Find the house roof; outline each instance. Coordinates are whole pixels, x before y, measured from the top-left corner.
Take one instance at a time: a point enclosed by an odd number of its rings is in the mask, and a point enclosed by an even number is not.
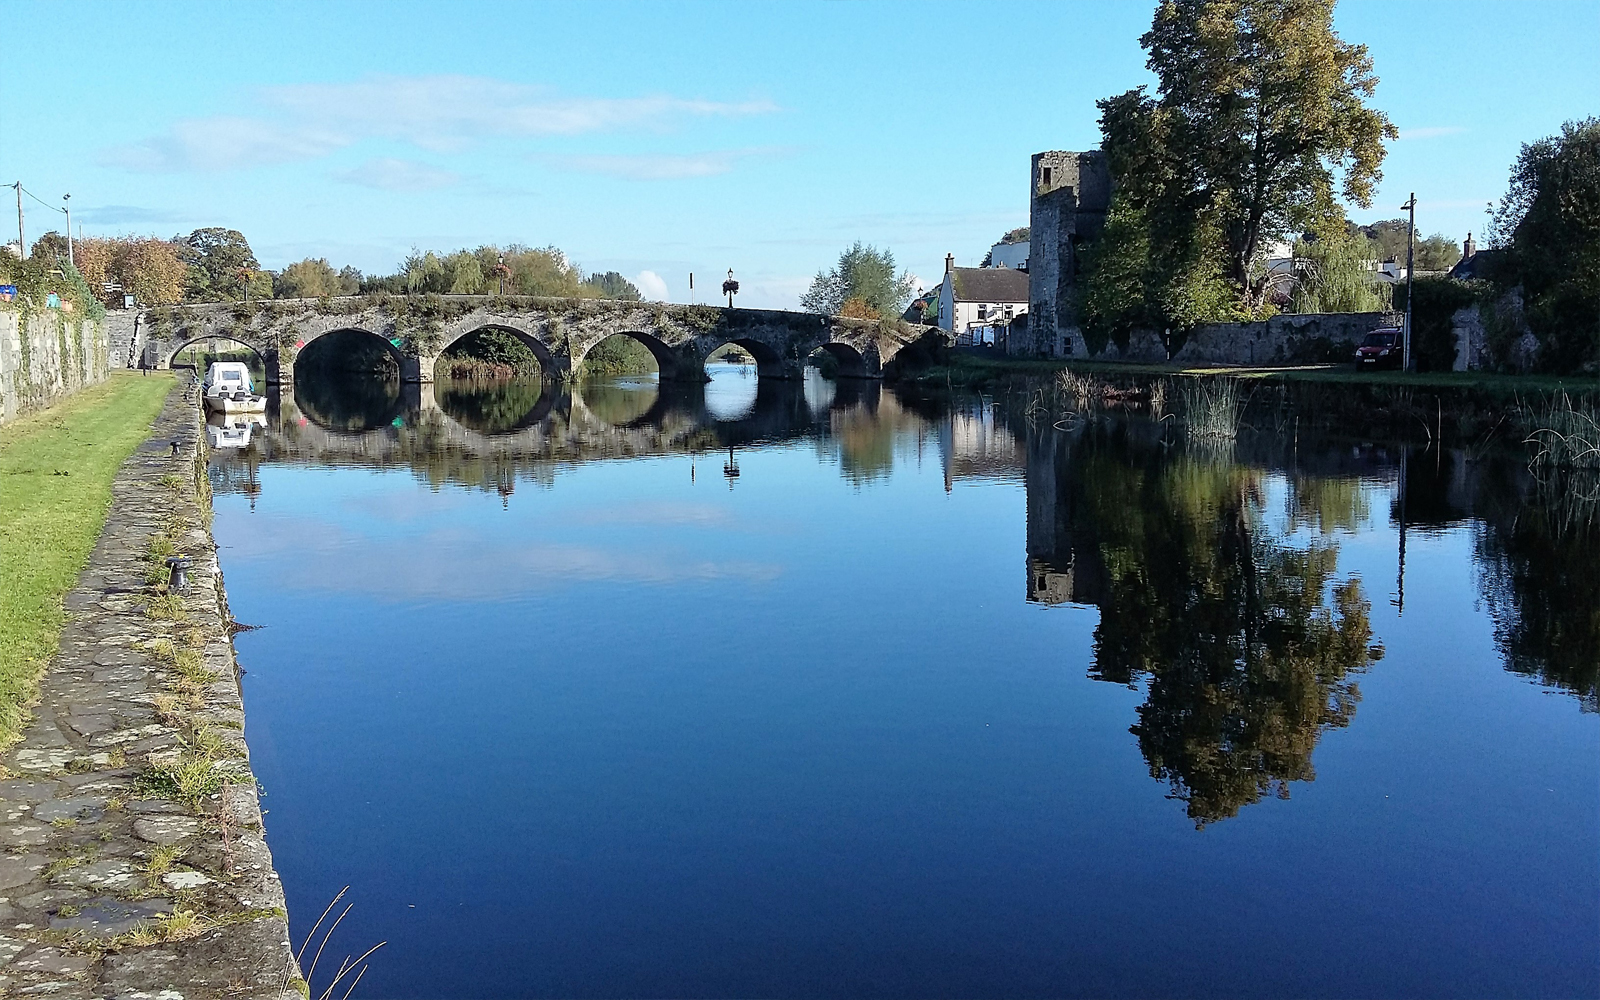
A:
[[[968,268],[956,267],[954,271],[953,296],[955,301],[1010,303],[1026,303],[1029,299],[1029,278],[1026,272],[1009,268]]]
[[[1496,249],[1482,249],[1458,261],[1448,272],[1450,277],[1461,280],[1486,278],[1502,261],[1505,251]]]

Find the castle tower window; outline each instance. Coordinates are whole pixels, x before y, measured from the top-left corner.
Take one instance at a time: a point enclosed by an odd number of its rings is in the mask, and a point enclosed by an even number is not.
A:
[[[1047,187],[1051,184],[1052,168],[1048,166],[1043,168],[1042,181],[1043,185]]]

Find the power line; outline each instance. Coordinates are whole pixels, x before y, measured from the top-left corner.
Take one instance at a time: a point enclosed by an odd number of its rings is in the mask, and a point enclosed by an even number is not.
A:
[[[43,206],[54,211],[65,213],[65,209],[58,206],[52,205],[46,202],[18,183],[18,187],[31,198]]]

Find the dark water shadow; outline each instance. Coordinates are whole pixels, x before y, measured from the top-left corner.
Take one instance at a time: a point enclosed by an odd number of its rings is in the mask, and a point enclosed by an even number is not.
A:
[[[357,373],[341,372],[324,369],[313,369],[293,384],[293,402],[307,418],[324,429],[349,433],[361,433],[392,425],[401,420],[405,408],[401,384],[398,380]]]

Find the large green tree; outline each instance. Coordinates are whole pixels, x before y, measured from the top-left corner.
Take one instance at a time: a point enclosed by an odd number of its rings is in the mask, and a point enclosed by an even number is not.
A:
[[[880,249],[858,242],[842,252],[834,269],[817,274],[799,302],[803,310],[828,315],[839,315],[844,311],[846,303],[853,303],[852,314],[863,316],[869,312],[878,317],[898,318],[914,294],[914,280],[908,273],[898,272],[892,250]]]
[[[1381,261],[1393,258],[1403,263],[1407,259],[1409,236],[1409,220],[1398,217],[1352,228],[1362,236],[1372,241],[1370,258]],[[1439,232],[1427,237],[1418,236],[1415,249],[1415,263],[1418,271],[1446,271],[1461,259],[1461,247],[1450,237]]]
[[[1506,277],[1523,285],[1528,322],[1541,344],[1540,365],[1554,371],[1594,370],[1600,363],[1600,117],[1565,123],[1560,133],[1524,146],[1513,168],[1509,189],[1495,212],[1491,241],[1510,250],[1511,269]]]
[[[238,231],[220,227],[209,227],[195,230],[186,237],[174,238],[180,257],[189,268],[185,289],[186,298],[199,301],[223,301],[239,299],[244,296],[247,283],[250,295],[265,298],[272,297],[272,279],[261,268],[245,237]]]
[[[642,296],[637,287],[617,271],[608,271],[603,273],[591,275],[585,282],[601,298],[629,301],[640,301]]]
[[[1190,287],[1216,269],[1247,308],[1259,307],[1267,279],[1257,264],[1265,245],[1314,228],[1337,214],[1336,193],[1352,204],[1369,206],[1385,153],[1384,141],[1398,134],[1385,115],[1367,104],[1378,82],[1365,46],[1347,43],[1332,29],[1333,0],[1167,0],[1158,6],[1151,28],[1140,40],[1158,82],[1154,96],[1142,87],[1100,102],[1104,143],[1122,204],[1147,233],[1152,259],[1145,287]],[[1151,306],[1163,313],[1166,305],[1158,295]]]
[[[284,268],[278,275],[274,283],[275,296],[282,298],[317,298],[343,294],[343,284],[340,273],[335,271],[325,258],[307,258]]]

